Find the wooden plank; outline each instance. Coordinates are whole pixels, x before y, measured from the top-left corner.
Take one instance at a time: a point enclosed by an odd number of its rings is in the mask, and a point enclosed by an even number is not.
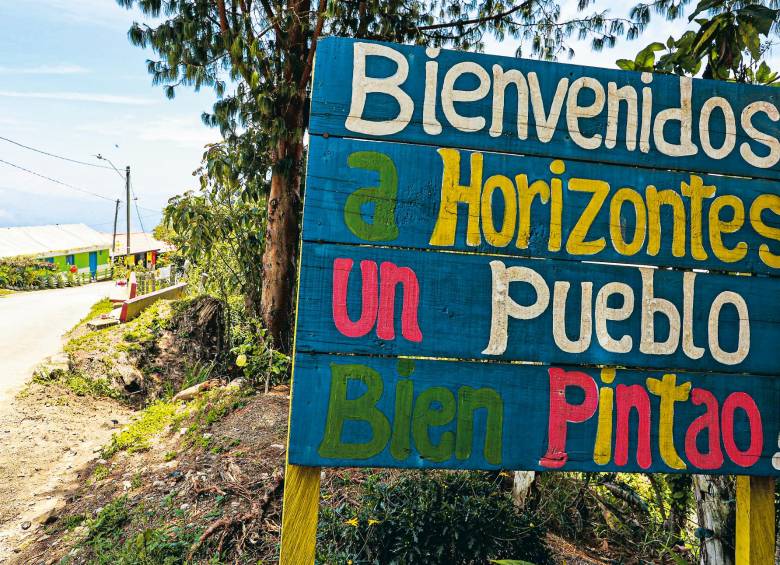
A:
[[[771,477],[760,477],[738,476],[737,483],[736,565],[773,565],[775,561],[775,479]]]
[[[677,370],[709,371],[777,375],[777,345],[780,341],[780,303],[776,298],[780,281],[772,277],[744,277],[538,259],[513,258],[456,253],[305,243],[302,250],[300,292],[303,298],[298,312],[297,351],[349,353],[624,366]]]
[[[744,474],[780,476],[780,470],[771,465],[780,424],[776,408],[780,402],[780,379],[720,374],[649,372],[638,370],[587,369],[563,365],[559,366],[429,360],[405,358],[298,354],[296,362],[296,389],[293,397],[289,461],[303,465],[425,468],[546,470]]]
[[[715,175],[699,175],[583,162],[470,151],[427,146],[311,136],[309,152],[317,156],[308,166],[306,209],[303,237],[307,241],[387,245],[424,249],[445,249],[514,255],[776,274],[780,263],[780,196],[780,185],[773,181],[740,179]],[[456,186],[468,187],[457,196],[453,196]],[[562,174],[553,174],[550,169],[565,170]],[[773,231],[776,240],[765,237]]]
[[[780,178],[780,156],[778,111],[780,92],[770,87],[617,70],[339,38],[325,38],[318,45],[311,114],[310,133],[389,140],[543,156],[554,154],[562,158],[776,179]]]
[[[321,470],[316,467],[301,466],[288,463],[286,467],[283,501],[282,532],[280,554],[280,565],[294,565],[313,564],[315,560],[316,532],[317,529]]]

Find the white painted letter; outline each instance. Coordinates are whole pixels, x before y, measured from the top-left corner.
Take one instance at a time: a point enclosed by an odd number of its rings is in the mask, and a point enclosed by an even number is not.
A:
[[[741,362],[747,357],[750,347],[750,326],[748,309],[744,300],[739,294],[729,291],[724,291],[717,296],[711,305],[708,322],[708,335],[710,352],[715,360],[726,365],[735,365]],[[721,349],[719,342],[719,318],[722,307],[728,303],[732,304],[737,310],[739,321],[738,347],[736,351],[730,353]]]
[[[401,53],[387,46],[372,43],[354,42],[352,90],[352,96],[349,114],[345,122],[345,128],[355,132],[377,136],[394,134],[403,130],[408,124],[411,119],[414,108],[414,103],[411,97],[399,87],[407,79],[409,68],[408,61]],[[382,93],[393,97],[399,103],[399,113],[394,119],[377,121],[366,120],[362,117],[368,93]],[[387,58],[395,62],[397,66],[396,72],[391,76],[384,78],[366,77],[366,56],[379,56]]]
[[[673,303],[668,300],[654,297],[654,269],[647,267],[639,267],[642,278],[642,306],[640,351],[645,354],[660,355],[673,354],[678,347],[680,334],[680,315]],[[657,312],[667,317],[669,324],[669,336],[665,342],[655,342],[655,327],[654,318]]]
[[[619,127],[620,101],[624,100],[627,106],[626,115],[626,120],[625,141],[627,150],[632,151],[636,149],[636,142],[638,119],[637,92],[632,86],[625,86],[618,89],[616,83],[609,81],[607,98],[608,102],[607,125],[607,129],[604,143],[606,148],[614,148],[616,144]]]
[[[570,353],[582,353],[590,346],[592,331],[592,282],[581,282],[581,307],[579,336],[577,341],[572,341],[567,337],[565,325],[566,317],[566,301],[570,285],[567,281],[556,281],[554,287],[553,312],[553,335],[556,345],[563,351]]]
[[[581,134],[579,127],[579,118],[595,118],[603,109],[605,101],[605,93],[603,87],[599,81],[590,77],[580,77],[572,82],[567,96],[567,126],[572,140],[581,147],[587,149],[597,149],[601,144],[602,134],[595,134],[591,137],[587,137]],[[594,102],[588,106],[579,106],[578,101],[578,93],[583,88],[588,88],[594,91],[595,97]]]
[[[682,343],[683,351],[690,359],[698,359],[702,357],[704,353],[704,349],[695,345],[693,334],[693,315],[694,293],[696,273],[692,272],[685,272],[683,276],[683,316]]]
[[[529,94],[527,82],[524,76],[520,71],[514,70],[505,71],[498,65],[493,65],[493,102],[491,127],[489,133],[491,137],[501,136],[503,128],[505,95],[506,87],[510,84],[514,84],[517,91],[517,135],[519,139],[527,140]]]
[[[653,133],[655,144],[658,150],[667,155],[678,157],[683,156],[695,155],[699,150],[692,142],[692,79],[688,77],[679,77],[680,95],[680,107],[665,109],[657,114],[654,122]],[[680,144],[675,144],[667,142],[664,137],[664,128],[666,123],[672,120],[680,121]]]
[[[776,122],[780,117],[778,110],[773,104],[763,101],[758,101],[750,104],[744,108],[741,117],[741,123],[742,127],[749,137],[761,144],[769,148],[769,154],[764,157],[760,157],[753,152],[749,143],[745,142],[740,145],[740,154],[749,164],[761,168],[772,168],[780,159],[780,143],[778,139],[756,129],[752,123],[752,118],[754,114],[761,112],[765,113],[771,121]]]
[[[507,269],[503,262],[495,260],[490,262],[492,274],[492,309],[491,332],[488,346],[482,353],[488,355],[501,355],[506,351],[508,331],[508,320],[510,316],[515,319],[531,319],[540,315],[547,307],[549,303],[549,289],[543,278],[535,271],[529,268],[515,266]],[[526,306],[518,304],[509,297],[509,286],[510,282],[525,282],[531,285],[536,293],[536,300],[532,305]]]
[[[610,335],[607,326],[607,320],[621,321],[629,318],[634,308],[634,295],[633,290],[628,284],[612,282],[604,285],[598,292],[595,309],[595,316],[596,334],[600,345],[607,351],[618,353],[628,353],[632,349],[633,343],[631,336],[625,335],[617,340]],[[621,294],[623,298],[623,302],[620,308],[613,308],[608,306],[609,295]]]
[[[450,68],[444,78],[441,95],[442,108],[447,119],[454,128],[466,132],[475,132],[484,128],[486,121],[484,117],[465,117],[458,114],[454,106],[454,102],[471,102],[480,100],[486,96],[490,89],[490,77],[483,67],[473,62],[460,62]],[[476,89],[467,91],[455,89],[454,84],[460,76],[467,73],[471,73],[479,79],[479,85]]]
[[[725,98],[719,97],[710,97],[703,105],[700,112],[699,127],[699,136],[702,147],[707,155],[714,159],[722,159],[729,155],[736,143],[736,126],[734,113],[729,103]],[[716,107],[721,109],[724,117],[725,133],[725,137],[722,146],[717,149],[712,146],[710,138],[710,119],[712,111]]]
[[[537,75],[534,72],[528,73],[528,78],[531,100],[538,139],[545,143],[549,142],[552,138],[555,132],[569,84],[568,78],[561,78],[557,86],[550,108],[549,114],[545,117],[544,103]]]

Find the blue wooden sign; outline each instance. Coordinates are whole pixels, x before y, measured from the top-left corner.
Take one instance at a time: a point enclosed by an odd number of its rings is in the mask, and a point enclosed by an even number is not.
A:
[[[372,243],[406,248],[471,251],[481,253],[693,268],[738,272],[777,274],[780,267],[780,185],[773,181],[599,164],[577,161],[491,153],[441,147],[312,136],[309,151],[318,157],[309,161],[307,207],[318,212],[305,215],[304,239],[354,244]]]
[[[779,92],[775,89],[332,38],[321,41],[317,50],[304,213],[288,461],[296,466],[360,466],[652,472],[727,473],[780,476],[780,385],[777,346],[780,341],[780,189]]]
[[[710,172],[775,179],[780,178],[780,92],[775,88],[647,73],[642,73],[339,38],[327,38],[318,45],[310,128],[312,134],[412,142],[447,147],[456,147],[690,171]]]
[[[636,370],[422,360],[403,358],[299,354],[296,360],[296,388],[293,401],[291,429],[290,462],[299,464],[431,468],[556,470],[565,468],[586,471],[729,473],[736,474],[777,475],[772,459],[777,450],[779,387],[766,387],[767,378],[718,374],[651,372]]]

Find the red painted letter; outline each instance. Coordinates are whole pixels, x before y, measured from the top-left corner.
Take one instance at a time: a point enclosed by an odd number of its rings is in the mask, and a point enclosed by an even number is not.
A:
[[[632,408],[636,409],[638,417],[637,440],[637,462],[642,468],[647,469],[652,465],[652,456],[650,444],[651,412],[649,397],[645,388],[640,385],[617,385],[616,390],[617,420],[615,454],[614,460],[616,464],[622,466],[627,464],[630,433],[630,416]]]
[[[550,367],[549,371],[550,389],[548,436],[548,448],[547,452],[540,462],[541,466],[552,468],[562,468],[569,458],[566,452],[567,422],[582,423],[593,416],[598,406],[598,389],[594,379],[585,373],[574,371],[565,371],[559,368]],[[583,391],[584,399],[582,403],[577,405],[568,403],[566,399],[566,389],[570,386],[577,387]]]
[[[361,337],[367,334],[373,327],[377,317],[378,297],[377,264],[373,261],[361,260],[362,288],[362,309],[360,318],[356,323],[350,320],[347,309],[348,280],[353,264],[353,260],[348,258],[336,258],[333,265],[333,285],[332,306],[333,320],[338,330],[344,335],[351,337]]]
[[[400,282],[403,287],[403,302],[401,320],[401,332],[404,338],[413,342],[420,342],[423,338],[418,324],[419,284],[416,275],[412,269],[407,267],[399,267],[389,262],[382,262],[380,269],[380,279],[381,285],[379,310],[377,328],[377,335],[380,339],[391,340],[395,338],[394,328],[395,300],[395,293],[396,287]]]
[[[755,464],[760,457],[763,449],[763,433],[761,416],[757,406],[752,398],[744,392],[734,392],[725,399],[722,410],[722,431],[725,450],[734,463],[743,467],[749,467]],[[739,450],[734,438],[734,416],[737,408],[743,409],[748,418],[750,433],[750,445],[746,451]]]
[[[693,421],[686,432],[685,441],[685,449],[686,455],[692,465],[700,469],[708,470],[721,468],[723,461],[723,457],[720,445],[719,405],[717,399],[708,389],[694,388],[691,392],[691,400],[694,405],[706,405],[706,412]],[[708,453],[704,454],[700,452],[697,446],[697,439],[700,433],[707,429],[708,445]]]

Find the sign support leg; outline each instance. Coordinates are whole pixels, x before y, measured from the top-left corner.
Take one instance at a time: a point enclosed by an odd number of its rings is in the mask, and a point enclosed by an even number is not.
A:
[[[775,553],[775,512],[774,503],[775,479],[770,477],[737,476],[737,485],[736,565],[773,565]]]
[[[283,504],[281,548],[280,553],[280,565],[305,565],[314,563],[320,489],[320,468],[294,465],[288,463],[286,467]]]

